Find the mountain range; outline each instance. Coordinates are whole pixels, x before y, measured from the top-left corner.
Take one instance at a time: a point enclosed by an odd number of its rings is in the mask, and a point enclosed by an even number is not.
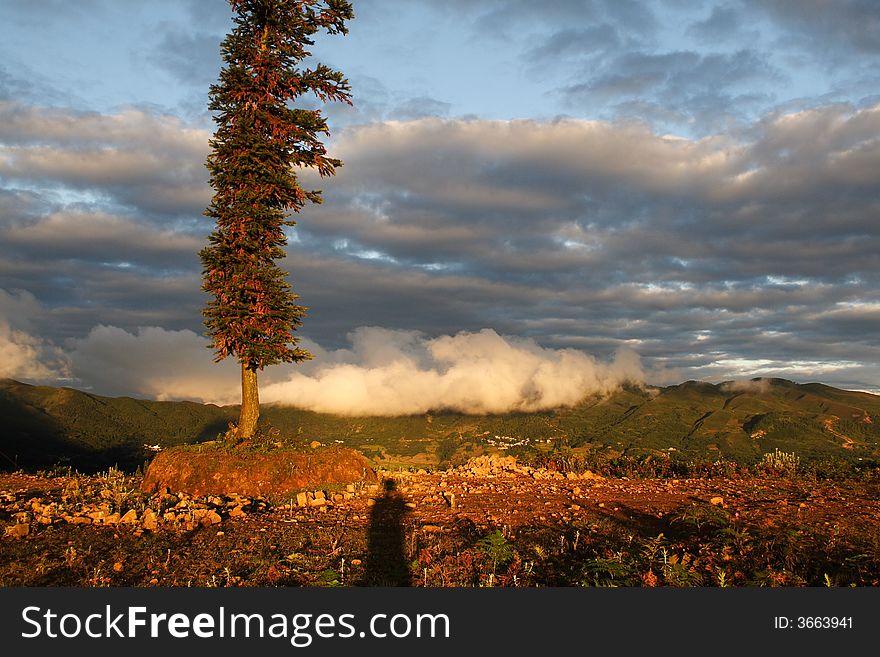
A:
[[[880,452],[880,396],[863,392],[847,391],[816,383],[801,384],[782,379],[756,379],[745,382],[715,384],[691,381],[667,387],[626,387],[608,396],[587,397],[576,406],[540,412],[474,416],[443,411],[403,417],[351,417],[323,414],[286,407],[264,405],[262,419],[266,439],[306,444],[315,439],[323,444],[340,443],[357,449],[376,461],[432,464],[487,451],[521,452],[525,450],[574,449],[608,455],[666,454],[673,458],[710,459],[721,457],[751,463],[776,449],[795,453],[803,460],[830,458],[876,458]],[[6,379],[0,381],[0,415],[4,419],[0,440],[0,468],[29,468],[68,464],[83,470],[97,470],[116,464],[130,469],[144,463],[151,455],[146,446],[168,446],[214,440],[237,418],[238,408],[185,401],[166,402],[101,396],[70,388],[36,386]]]

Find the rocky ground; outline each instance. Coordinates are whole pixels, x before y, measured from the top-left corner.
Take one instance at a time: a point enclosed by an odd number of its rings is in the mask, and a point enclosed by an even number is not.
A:
[[[379,483],[356,483],[325,490],[301,491],[283,499],[228,495],[197,498],[174,492],[149,495],[140,491],[140,479],[112,470],[102,476],[40,476],[18,473],[0,475],[0,586],[236,586],[299,585],[530,586],[539,585],[660,586],[796,585],[859,586],[880,584],[880,483],[875,480],[820,481],[797,478],[748,477],[697,479],[606,479],[588,472],[568,474],[519,466],[512,458],[482,457],[452,471],[380,472]]]

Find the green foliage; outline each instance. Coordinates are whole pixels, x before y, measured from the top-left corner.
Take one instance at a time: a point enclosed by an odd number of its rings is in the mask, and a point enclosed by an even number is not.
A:
[[[294,225],[287,214],[300,211],[308,202],[320,203],[320,192],[301,189],[295,168],[315,168],[321,177],[332,175],[341,162],[328,156],[320,138],[330,133],[320,111],[296,108],[292,104],[303,94],[313,94],[323,101],[350,102],[350,89],[342,74],[320,64],[308,69],[300,66],[309,58],[313,35],[322,30],[330,34],[346,33],[345,22],[353,17],[351,5],[344,0],[304,3],[294,0],[230,0],[235,26],[221,46],[224,64],[218,83],[211,86],[209,106],[217,126],[207,163],[214,196],[205,214],[217,223],[200,255],[203,266],[203,289],[212,296],[203,313],[218,361],[233,354],[248,369],[254,371],[278,362],[297,362],[311,357],[298,346],[294,331],[301,326],[306,309],[296,304],[297,297],[275,261],[285,256],[285,227]]]
[[[730,514],[718,506],[703,504],[693,504],[678,511],[672,520],[673,525],[679,525],[700,532],[714,532],[727,528],[730,523]]]
[[[503,566],[510,562],[514,557],[514,553],[509,541],[500,530],[497,530],[477,542],[477,548],[487,555],[493,561],[493,573],[497,570],[498,566]]]
[[[676,563],[668,563],[663,567],[662,572],[665,581],[669,586],[678,587],[686,587],[701,586],[704,582],[703,575],[685,562],[680,562]]]
[[[858,419],[845,419],[841,418],[834,423],[835,428],[838,433],[845,435],[855,440],[874,444],[876,445],[880,439],[880,421],[876,422],[872,421],[868,422],[864,418]]]
[[[873,459],[860,459],[856,461],[846,460],[839,458],[827,458],[811,461],[801,465],[800,470],[805,476],[819,480],[835,480],[839,481],[849,479],[880,479],[880,461]]]
[[[621,554],[613,558],[596,558],[586,561],[582,568],[582,577],[580,583],[583,586],[609,587],[632,586],[637,586],[639,582],[638,572],[634,564],[624,559]]]
[[[324,587],[339,587],[343,586],[341,579],[340,573],[336,570],[332,568],[327,568],[318,574],[317,578],[314,584],[315,586]]]
[[[189,402],[159,402],[125,398],[109,398],[66,388],[54,388],[28,385],[7,380],[0,382],[0,413],[4,418],[4,430],[0,438],[0,460],[0,467],[44,467],[59,464],[65,468],[72,466],[82,471],[95,472],[116,465],[130,472],[153,457],[153,453],[145,449],[144,444],[165,447],[215,438],[218,432],[225,430],[233,417],[233,411],[212,405]]]
[[[458,447],[459,441],[452,437],[448,437],[441,440],[438,444],[436,450],[436,456],[439,464],[443,465],[449,462],[455,454]]]

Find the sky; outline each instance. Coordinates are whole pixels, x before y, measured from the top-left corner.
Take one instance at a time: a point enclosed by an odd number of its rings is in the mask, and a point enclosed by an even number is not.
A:
[[[319,37],[312,58],[343,71],[352,84],[354,105],[327,105],[330,154],[346,163],[331,180],[301,172],[302,184],[324,190],[325,203],[299,213],[283,265],[309,313],[299,334],[317,358],[303,365],[270,367],[263,374],[265,398],[322,410],[401,413],[445,406],[478,412],[549,407],[629,381],[665,385],[691,379],[719,382],[767,375],[880,392],[880,5],[874,0],[480,0],[356,0],[349,35]],[[206,97],[222,66],[218,45],[232,24],[226,0],[0,0],[0,377],[138,397],[235,402],[236,364],[214,364],[202,332],[199,250],[213,226],[202,213],[212,197],[204,164],[213,128]]]

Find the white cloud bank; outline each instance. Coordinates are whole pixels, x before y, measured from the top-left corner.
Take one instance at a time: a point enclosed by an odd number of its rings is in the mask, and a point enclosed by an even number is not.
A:
[[[9,378],[40,381],[63,378],[65,374],[63,362],[59,362],[57,349],[48,346],[41,340],[23,331],[12,328],[8,322],[0,319],[0,378]]]
[[[534,340],[502,337],[492,330],[426,339],[417,333],[369,327],[358,329],[351,334],[352,349],[332,353],[330,359],[321,358],[312,372],[292,372],[287,381],[268,385],[261,394],[264,400],[331,413],[351,415],[404,415],[444,409],[476,414],[540,410],[575,404],[588,394],[612,392],[626,382],[641,383],[644,378],[637,354],[620,350],[611,363],[603,363],[578,350],[541,348]]]
[[[540,410],[575,404],[588,394],[608,394],[627,382],[641,383],[644,377],[637,354],[621,350],[610,363],[601,362],[578,350],[541,348],[534,340],[502,337],[492,330],[429,338],[415,332],[363,326],[349,334],[351,348],[328,351],[307,339],[302,342],[317,358],[304,364],[272,367],[261,373],[261,400],[315,411],[347,415],[403,415],[445,409],[477,414]],[[84,339],[72,341],[68,354],[74,375],[99,391],[115,389],[162,400],[188,399],[232,405],[240,400],[237,364],[229,360],[214,365],[205,339],[191,331],[170,331],[152,326],[131,333],[115,327],[98,326]]]
[[[33,295],[25,291],[17,290],[10,292],[0,288],[0,378],[11,378],[36,381],[59,380],[67,375],[66,359],[60,349],[33,335],[30,330],[31,318],[41,313],[41,307]]]
[[[186,399],[211,403],[231,404],[240,402],[240,395],[236,397],[238,369],[233,361],[226,360],[221,364],[214,364],[205,338],[189,330],[174,331],[156,327],[143,327],[132,333],[117,327],[100,325],[93,328],[85,338],[70,341],[68,345],[72,371],[78,380],[102,394],[116,394],[120,391],[161,401]]]

